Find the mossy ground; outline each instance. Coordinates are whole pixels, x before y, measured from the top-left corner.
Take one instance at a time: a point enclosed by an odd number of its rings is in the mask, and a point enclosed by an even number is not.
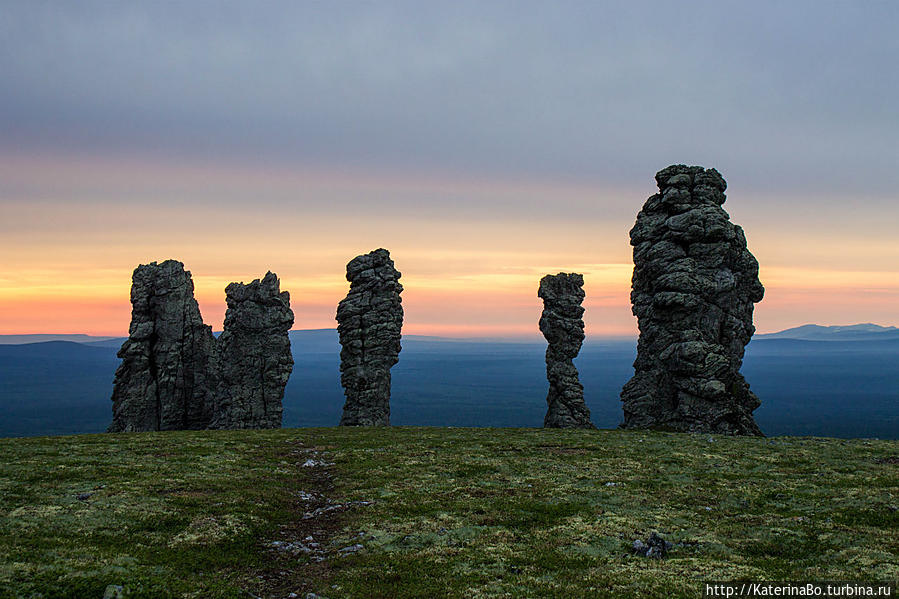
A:
[[[0,597],[99,598],[108,584],[124,585],[128,597],[281,597],[313,591],[327,597],[699,597],[703,581],[746,579],[899,581],[899,442],[802,438],[736,438],[656,432],[513,429],[395,428],[151,433],[0,440]],[[663,560],[653,560],[629,554],[631,542],[656,530],[676,545]],[[311,554],[272,550],[271,541],[303,541],[309,535],[321,544],[321,563]],[[327,506],[339,506],[309,519],[303,515]],[[360,544],[358,551],[339,551]]]

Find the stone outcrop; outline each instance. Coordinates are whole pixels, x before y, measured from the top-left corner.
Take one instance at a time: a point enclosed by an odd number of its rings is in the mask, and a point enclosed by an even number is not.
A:
[[[286,385],[294,364],[288,334],[294,322],[294,316],[289,304],[289,292],[279,290],[279,280],[274,273],[268,272],[262,280],[256,279],[251,284],[232,283],[226,287],[227,310],[222,334],[218,337],[219,351],[219,386],[216,395],[212,428],[231,429],[280,428],[282,420],[282,402]]]
[[[203,324],[190,275],[181,262],[169,260],[140,266],[134,272],[131,292],[132,316],[129,335],[118,354],[122,361],[115,375],[113,394],[113,420],[108,432],[228,428],[280,428],[283,392],[293,364],[287,332],[294,323],[287,292],[280,292],[278,279],[272,272],[248,285],[233,283],[226,290],[228,305],[224,330],[219,339],[214,338],[210,327]]]
[[[215,362],[216,344],[210,327],[203,324],[198,305],[193,295],[194,288],[190,273],[184,270],[182,262],[168,260],[164,262],[138,266],[134,272],[131,292],[132,314],[129,336],[117,354],[122,361],[115,375],[113,391],[113,420],[108,432],[195,429],[207,428],[212,418],[211,390],[215,387]]]
[[[745,348],[755,330],[752,323],[753,304],[761,300],[765,291],[758,277],[758,263],[747,248],[743,229],[731,223],[724,209],[726,182],[716,170],[675,164],[655,174],[660,192],[647,200],[630,234],[635,264],[631,298],[640,331],[634,377],[623,388],[624,427],[750,435],[762,435],[751,414],[761,403],[739,372]]]
[[[590,420],[590,413],[584,401],[583,388],[573,361],[578,354],[585,338],[582,303],[585,296],[583,288],[583,275],[574,273],[560,273],[556,275],[547,275],[541,279],[538,294],[545,304],[539,323],[539,328],[548,342],[545,359],[549,389],[547,397],[548,410],[544,422],[544,427],[561,428],[595,428]]]
[[[403,288],[399,281],[401,273],[396,270],[387,250],[378,249],[368,254],[359,256],[348,263],[346,277],[350,284],[349,294],[339,303],[337,310],[338,332],[341,345],[341,383],[345,391],[346,400],[340,424],[352,426],[389,425],[391,376],[390,368],[397,363],[401,345],[401,332],[403,317],[400,294]]]

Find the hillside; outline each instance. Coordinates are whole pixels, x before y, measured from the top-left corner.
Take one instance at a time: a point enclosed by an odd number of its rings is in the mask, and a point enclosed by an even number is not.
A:
[[[899,328],[892,326],[882,326],[870,323],[836,326],[825,326],[810,324],[800,326],[773,333],[755,335],[755,339],[795,339],[815,341],[878,341],[899,340]]]
[[[792,580],[899,580],[899,442],[800,438],[731,438],[647,432],[393,427],[386,429],[302,429],[124,434],[0,440],[0,597],[100,598],[108,585],[123,585],[127,597],[281,598],[315,592],[326,597],[698,597],[702,581],[741,579]],[[660,561],[630,554],[629,547],[655,530],[674,545]]]
[[[870,437],[899,438],[899,340],[814,341],[776,338],[755,338],[748,346],[742,371],[763,403],[754,416],[767,435],[807,435],[852,438]],[[542,425],[546,409],[545,342],[500,342],[405,336],[399,362],[392,370],[391,420],[394,424],[417,426],[457,426],[534,427]],[[110,423],[112,380],[120,361],[116,356],[120,339],[108,347],[105,342],[77,343],[59,341],[21,345],[0,345],[0,437],[103,432]],[[283,424],[288,427],[334,426],[339,422],[345,398],[339,380],[339,346],[335,330],[291,332],[294,368],[285,391]],[[622,385],[634,374],[635,339],[588,339],[576,361],[594,424],[602,428],[615,428],[622,420],[620,396]]]

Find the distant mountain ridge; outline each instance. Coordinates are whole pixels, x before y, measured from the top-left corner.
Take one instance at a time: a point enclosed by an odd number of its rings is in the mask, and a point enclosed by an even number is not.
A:
[[[765,434],[899,438],[899,329],[869,326],[834,332],[833,336],[809,340],[786,337],[814,333],[815,327],[798,327],[775,336],[761,335],[748,345],[742,371],[763,403],[754,416]],[[403,337],[403,352],[393,372],[391,419],[396,425],[528,427],[541,426],[546,410],[545,341],[494,342],[409,335]],[[116,355],[123,337],[97,341],[98,337],[65,335],[61,340],[13,344],[0,337],[0,437],[101,432],[110,424],[113,375],[121,362]],[[284,427],[334,426],[339,420],[345,399],[340,383],[340,348],[336,329],[290,331],[295,366],[284,395]],[[621,422],[620,390],[632,375],[637,340],[592,336],[576,360],[592,420],[599,428],[613,428]],[[872,335],[872,340],[858,339],[858,335]]]
[[[769,334],[758,334],[753,337],[756,339],[790,339],[814,341],[873,341],[899,339],[899,327],[891,326],[882,326],[870,323],[836,326],[824,326],[813,324],[804,325]]]
[[[809,341],[872,341],[899,340],[899,326],[883,326],[871,323],[861,323],[852,325],[830,326],[807,324],[772,333],[754,335],[753,339],[761,340],[772,339],[787,339]],[[53,341],[66,341],[103,347],[119,347],[127,337],[105,336],[96,336],[84,334],[20,334],[16,335],[0,335],[0,345],[20,345]],[[535,336],[531,338],[489,338],[483,337],[461,338],[423,335],[403,335],[403,339],[435,343],[483,343],[544,344],[543,340]],[[310,343],[321,348],[339,347],[336,329],[299,329],[288,332],[292,341]],[[587,337],[587,342],[596,341],[611,341],[616,342],[636,340],[636,336],[594,336]]]
[[[95,336],[84,334],[18,334],[16,335],[0,335],[0,345],[17,345],[55,341],[66,341],[85,344],[91,343],[106,342],[120,338],[109,336]]]

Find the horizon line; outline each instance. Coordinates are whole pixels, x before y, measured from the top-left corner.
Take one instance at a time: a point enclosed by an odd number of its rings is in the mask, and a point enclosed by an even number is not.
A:
[[[520,333],[456,336],[456,335],[438,334],[406,333],[402,337],[417,337],[452,340],[495,341],[513,341],[544,340],[536,330],[533,334]],[[28,337],[81,336],[107,340],[128,338],[129,334],[99,334],[80,332],[13,332],[0,333],[0,337]],[[758,336],[776,334],[803,327],[812,326],[818,326],[828,328],[836,328],[871,325],[885,329],[897,329],[899,325],[885,325],[869,322],[859,322],[850,324],[830,324],[804,323],[773,331],[760,332],[756,331],[752,337]],[[585,339],[635,339],[639,337],[639,331],[632,333],[610,333],[588,334]],[[320,327],[315,328],[290,329],[288,333],[301,332],[312,332],[337,331],[337,327]],[[219,335],[222,330],[213,330],[213,334]]]

